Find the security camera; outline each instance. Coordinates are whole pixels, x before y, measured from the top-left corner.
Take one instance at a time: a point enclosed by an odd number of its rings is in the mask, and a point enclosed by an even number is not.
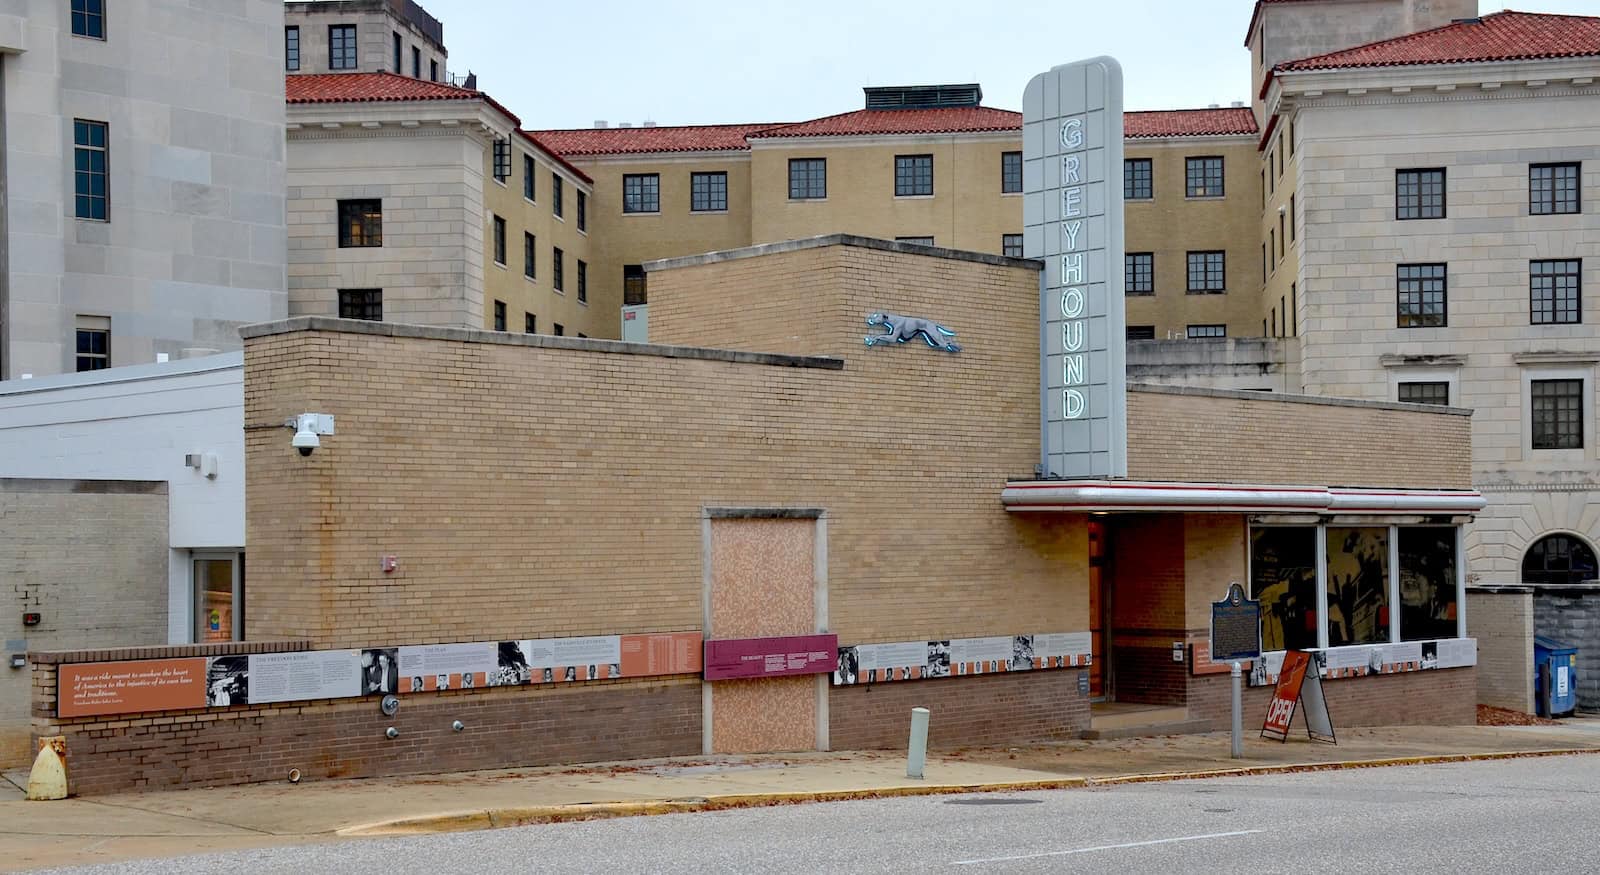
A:
[[[310,456],[320,445],[320,440],[317,434],[311,431],[303,421],[299,426],[292,440],[291,445],[298,450],[301,456]]]
[[[303,456],[310,456],[320,445],[320,435],[333,433],[332,417],[313,413],[303,413],[287,421],[284,425],[295,430],[291,445]]]

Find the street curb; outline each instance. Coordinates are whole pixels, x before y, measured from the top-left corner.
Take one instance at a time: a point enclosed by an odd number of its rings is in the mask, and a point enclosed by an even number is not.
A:
[[[684,798],[516,807],[449,812],[388,820],[337,829],[334,834],[343,837],[402,836],[470,831],[546,823],[812,803],[900,797],[1076,789],[1133,784],[1309,772],[1592,754],[1600,754],[1600,747],[1585,748],[1428,755],[1329,762],[1318,762],[1099,777],[1083,777],[1033,781],[911,786],[817,792],[746,793]]]

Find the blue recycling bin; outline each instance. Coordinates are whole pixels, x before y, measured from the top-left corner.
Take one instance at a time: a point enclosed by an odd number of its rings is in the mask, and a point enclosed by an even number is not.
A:
[[[1543,636],[1535,636],[1534,655],[1536,706],[1539,715],[1547,717],[1569,715],[1575,712],[1577,703],[1576,686],[1576,666],[1578,649]]]

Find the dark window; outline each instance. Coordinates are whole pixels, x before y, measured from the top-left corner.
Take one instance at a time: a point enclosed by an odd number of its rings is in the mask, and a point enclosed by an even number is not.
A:
[[[1186,157],[1186,197],[1220,197],[1224,195],[1224,159],[1220,157]]]
[[[933,155],[895,156],[895,196],[933,195]]]
[[[1445,264],[1429,264],[1403,265],[1397,266],[1397,325],[1402,328],[1441,327],[1447,325],[1447,269]]]
[[[578,332],[577,337],[581,339],[585,339],[589,336],[582,332]]]
[[[105,21],[104,0],[71,0],[70,8],[71,30],[73,35],[88,37],[98,39],[105,39]]]
[[[1530,386],[1532,422],[1532,449],[1577,449],[1583,447],[1583,393],[1584,381],[1580,379],[1533,380]]]
[[[412,72],[413,78],[421,79],[421,53],[418,47],[413,46],[411,51],[412,57]]]
[[[557,217],[563,216],[563,181],[559,174],[552,171],[552,214]]]
[[[1526,584],[1545,585],[1576,584],[1596,580],[1600,573],[1595,552],[1587,543],[1571,535],[1556,534],[1548,536],[1534,543],[1525,555],[1522,566],[1522,582]]]
[[[1396,218],[1402,220],[1444,218],[1446,214],[1445,172],[1444,168],[1402,170],[1396,171]]]
[[[1326,528],[1327,631],[1330,646],[1378,643],[1389,641],[1389,529],[1385,527],[1330,527]]]
[[[1578,163],[1536,164],[1529,167],[1529,214],[1567,214],[1580,212],[1580,166]]]
[[[393,72],[397,74],[403,74],[402,61],[402,36],[397,32],[392,32],[392,56]]]
[[[108,221],[108,124],[103,122],[74,119],[74,166],[75,214],[77,218]]]
[[[108,329],[90,329],[78,328],[76,332],[76,371],[80,372],[104,369],[109,366],[109,347],[110,333]]]
[[[365,247],[382,247],[382,201],[374,199],[338,201],[339,231],[339,244],[340,248]]]
[[[1153,282],[1153,253],[1126,253],[1125,258],[1125,295],[1149,295],[1154,293]]]
[[[340,289],[338,294],[339,318],[376,321],[381,321],[383,317],[382,289]]]
[[[1449,404],[1449,383],[1441,381],[1435,382],[1401,382],[1398,387],[1398,400],[1407,403],[1429,404],[1445,406]]]
[[[697,212],[720,211],[727,211],[727,172],[691,173],[691,211]]]
[[[536,276],[536,239],[534,234],[524,232],[524,274],[526,278],[533,280]]]
[[[1292,192],[1288,207],[1288,219],[1289,239],[1292,243],[1296,238],[1296,218],[1295,213],[1296,195]]]
[[[1530,262],[1531,324],[1576,324],[1581,322],[1581,260],[1538,260]]]
[[[497,264],[505,265],[507,261],[506,221],[497,215],[493,217],[493,249],[494,259]]]
[[[439,81],[438,64],[437,60],[430,60],[430,80],[435,82]]]
[[[581,303],[587,303],[587,265],[585,261],[580,259],[576,261],[577,271],[577,300]]]
[[[492,154],[493,158],[493,165],[492,172],[495,180],[503,184],[512,174],[511,153],[511,144],[509,138],[496,137],[493,142]]]
[[[1023,166],[1022,155],[1021,151],[1002,152],[1001,159],[1002,193],[1020,193],[1023,189]]]
[[[659,174],[624,174],[623,179],[623,212],[628,213],[654,213],[660,211],[659,194]]]
[[[935,238],[930,236],[898,236],[894,239],[898,242],[924,246],[931,246],[935,245]]]
[[[537,323],[535,314],[525,313],[524,334],[532,334],[536,333],[536,329]]]
[[[1278,253],[1278,234],[1276,229],[1269,229],[1268,251],[1270,264],[1276,265]]]
[[[1153,198],[1153,178],[1152,159],[1144,158],[1124,160],[1124,191],[1126,200],[1145,200]]]
[[[1155,340],[1155,330],[1154,326],[1148,325],[1126,326],[1126,340]]]
[[[1191,294],[1209,294],[1222,293],[1226,291],[1225,268],[1225,253],[1221,251],[1193,251],[1187,253],[1187,292]]]
[[[330,25],[329,30],[329,68],[335,70],[352,70],[357,68],[356,25]]]
[[[1209,339],[1226,337],[1226,326],[1221,324],[1192,324],[1187,326],[1187,339]]]
[[[623,281],[624,305],[642,305],[647,303],[647,292],[646,275],[641,265],[635,264],[623,266]]]
[[[577,227],[580,232],[586,232],[587,197],[586,193],[577,190],[576,195]]]
[[[298,26],[285,26],[285,65],[287,70],[296,71],[300,69],[300,32]]]
[[[1315,526],[1257,528],[1251,529],[1250,586],[1252,597],[1261,601],[1261,643],[1264,650],[1307,649],[1317,647],[1319,607],[1317,603],[1317,580],[1319,563],[1316,554],[1317,536]]]
[[[1288,307],[1286,310],[1289,336],[1296,336],[1296,321],[1295,316],[1297,309],[1297,282],[1292,282],[1289,297]],[[1291,143],[1292,141],[1292,131],[1291,133]]]
[[[1399,606],[1401,639],[1407,641],[1455,638],[1458,634],[1458,582],[1456,548],[1457,529],[1450,527],[1407,527],[1398,529],[1399,591]]]
[[[494,303],[493,318],[494,331],[506,332],[507,324],[507,308],[505,302],[496,300]]]
[[[561,248],[555,247],[553,250],[553,288],[557,291],[564,291],[564,254]]]
[[[530,201],[535,201],[536,167],[534,157],[524,154],[523,159],[524,182],[523,189],[524,197]]]
[[[1002,237],[1002,254],[1009,257],[1023,257],[1023,234],[1004,234]]]
[[[554,323],[554,336],[564,336],[564,326],[560,323]]]
[[[1277,244],[1277,255],[1280,260],[1284,254],[1284,248],[1287,240],[1287,236],[1285,232],[1285,214],[1280,213],[1279,218],[1279,225],[1276,236]]]
[[[788,164],[789,170],[789,196],[792,200],[815,199],[824,199],[827,195],[826,159],[817,158],[790,159]]]

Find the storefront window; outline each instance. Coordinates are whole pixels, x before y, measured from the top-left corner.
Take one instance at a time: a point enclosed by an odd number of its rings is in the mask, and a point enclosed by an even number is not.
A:
[[[1327,554],[1328,646],[1379,643],[1389,641],[1389,610],[1388,587],[1389,561],[1388,527],[1329,527],[1326,532]]]
[[[1447,527],[1405,527],[1398,530],[1400,619],[1401,639],[1408,641],[1457,637],[1457,613],[1456,529]]]
[[[1316,648],[1318,616],[1316,600],[1316,529],[1312,527],[1274,527],[1254,529],[1251,534],[1251,583],[1252,597],[1262,602],[1262,644],[1265,651]]]
[[[193,561],[195,636],[195,643],[228,642],[241,639],[242,580],[237,565],[238,556],[197,557]]]

